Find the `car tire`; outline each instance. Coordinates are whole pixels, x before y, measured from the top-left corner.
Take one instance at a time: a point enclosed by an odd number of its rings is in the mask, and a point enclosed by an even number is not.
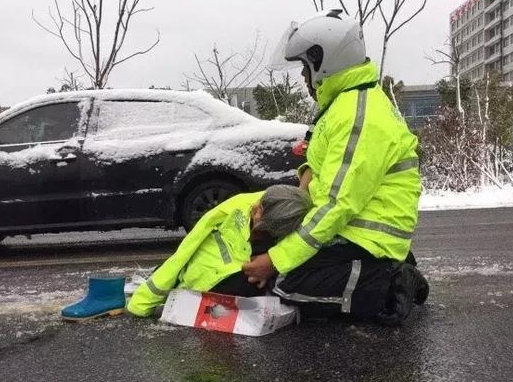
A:
[[[190,231],[194,225],[201,217],[204,214],[223,201],[243,190],[241,186],[233,182],[222,180],[214,180],[212,181],[207,181],[197,184],[184,195],[183,202],[180,210],[182,224],[187,231]]]

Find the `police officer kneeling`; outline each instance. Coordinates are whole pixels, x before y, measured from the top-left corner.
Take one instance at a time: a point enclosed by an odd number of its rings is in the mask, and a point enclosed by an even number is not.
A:
[[[303,74],[311,95],[317,101],[320,112],[307,138],[306,163],[299,169],[302,185],[307,188],[314,204],[297,231],[281,240],[263,255],[244,265],[243,269],[250,282],[258,283],[272,277],[274,270],[282,274],[273,291],[287,302],[300,305],[305,315],[328,316],[347,313],[360,318],[371,318],[388,325],[400,325],[408,316],[414,304],[423,304],[429,293],[428,284],[416,267],[416,262],[410,251],[411,240],[418,219],[418,204],[421,188],[416,150],[418,142],[416,136],[410,132],[404,120],[378,84],[378,68],[367,57],[361,28],[355,20],[342,17],[342,11],[332,10],[316,16],[299,25],[292,25],[283,38],[282,58],[289,62],[300,62],[303,66]]]

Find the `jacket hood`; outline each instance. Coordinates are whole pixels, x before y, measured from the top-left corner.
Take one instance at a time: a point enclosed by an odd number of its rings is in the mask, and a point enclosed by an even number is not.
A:
[[[324,79],[316,91],[319,108],[322,111],[339,94],[344,91],[367,83],[378,81],[378,69],[376,64],[369,60],[368,59],[365,63],[355,66],[349,68],[334,74]]]

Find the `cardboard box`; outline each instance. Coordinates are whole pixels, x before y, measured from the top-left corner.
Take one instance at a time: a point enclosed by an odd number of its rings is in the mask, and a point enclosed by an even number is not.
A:
[[[167,323],[251,336],[261,336],[272,333],[277,329],[298,321],[298,313],[296,307],[280,304],[279,298],[275,296],[247,297],[230,296],[206,292],[202,293],[194,291],[176,289],[170,292],[163,310],[160,320]]]

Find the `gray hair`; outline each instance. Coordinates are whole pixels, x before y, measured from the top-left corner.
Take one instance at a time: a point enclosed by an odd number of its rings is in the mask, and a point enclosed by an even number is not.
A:
[[[255,230],[264,231],[276,238],[282,238],[297,229],[308,212],[313,206],[310,196],[306,191],[294,186],[284,185],[275,185],[267,188],[260,201],[263,211],[261,219],[254,227]]]

